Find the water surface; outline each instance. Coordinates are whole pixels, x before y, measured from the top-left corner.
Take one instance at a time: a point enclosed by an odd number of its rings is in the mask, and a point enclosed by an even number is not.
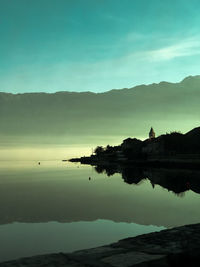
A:
[[[199,222],[200,218],[199,208],[200,202],[199,194],[191,190],[178,195],[172,191],[145,179],[136,184],[129,184],[123,181],[121,173],[117,173],[109,177],[104,173],[97,173],[91,166],[76,164],[71,164],[57,159],[46,160],[42,155],[38,166],[38,158],[20,159],[4,160],[0,161],[0,240],[1,244],[0,261],[39,254],[58,252],[67,252],[111,243],[123,238],[159,230],[170,227]]]

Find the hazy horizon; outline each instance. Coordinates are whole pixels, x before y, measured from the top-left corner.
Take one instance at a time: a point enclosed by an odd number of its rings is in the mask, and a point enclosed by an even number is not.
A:
[[[143,139],[148,138],[149,127],[153,127],[157,136],[167,132],[176,131],[180,131],[184,133],[196,127],[200,126],[200,110],[198,98],[199,98],[200,76],[191,76],[186,78],[179,83],[173,83],[163,82],[158,84],[142,85],[130,89],[114,90],[102,94],[86,93],[75,93],[63,92],[52,94],[36,93],[15,95],[4,93],[0,93],[0,122],[1,126],[0,141],[1,146],[7,146],[39,144],[76,145],[89,145],[91,148],[98,145],[119,145],[125,138],[132,137]]]
[[[4,266],[3,261],[49,253],[47,257],[37,257],[36,261],[51,259],[56,262],[56,252],[64,264],[65,253],[113,243],[121,239],[182,225],[198,223],[200,218],[199,208],[200,202],[199,166],[200,96],[200,0],[194,0],[47,0],[0,0],[0,171],[0,233],[1,239],[0,266]],[[125,254],[115,254],[112,247],[112,251],[105,252],[103,262],[113,264],[122,263]],[[198,128],[184,136],[178,133],[155,138],[167,133],[178,132],[185,134],[195,128]],[[132,266],[131,257],[128,249],[126,263]],[[81,164],[79,162],[90,162],[92,166]],[[156,135],[149,133],[152,126]],[[135,138],[146,141],[131,140],[127,138]],[[67,256],[70,263],[75,259]],[[26,259],[19,262],[25,263],[30,260]],[[95,148],[102,145],[105,149]]]
[[[128,87],[118,88],[114,88],[108,89],[105,91],[97,92],[90,90],[92,91],[73,91],[63,90],[52,92],[47,92],[40,90],[42,91],[21,92],[23,93],[17,92],[11,92],[1,91],[0,89],[0,93],[9,93],[14,95],[21,94],[38,94],[42,93],[47,94],[65,93],[86,93],[99,94],[103,94],[108,93],[112,91],[118,91],[126,89],[133,89],[141,86],[145,86],[158,85],[163,83],[174,84],[180,83],[184,81],[185,79],[189,79],[195,77],[199,78],[200,76],[200,74],[195,74],[197,75],[190,75],[186,76],[175,82],[167,80],[165,80],[157,82],[145,83],[137,84],[133,86],[126,88]]]

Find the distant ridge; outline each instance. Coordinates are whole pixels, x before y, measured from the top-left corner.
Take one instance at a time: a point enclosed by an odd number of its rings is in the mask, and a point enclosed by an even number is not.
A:
[[[198,82],[200,82],[200,75],[191,76],[191,75],[184,78],[179,82],[173,82],[163,81],[156,83],[146,84],[142,84],[136,85],[132,87],[128,88],[124,88],[112,89],[104,92],[100,92],[84,91],[82,92],[70,91],[64,90],[66,91],[59,91],[52,93],[46,92],[40,91],[42,92],[34,92],[16,93],[7,93],[3,91],[0,91],[0,94],[3,93],[15,95],[32,94],[52,94],[65,93],[74,94],[72,93],[79,94],[99,94],[103,94],[120,91],[124,90],[128,90],[138,88],[145,86],[153,86],[168,85],[172,84],[171,85],[194,82],[195,80]]]
[[[142,137],[152,124],[158,134],[169,131],[180,130],[185,133],[190,129],[200,125],[200,75],[187,77],[179,83],[175,83],[161,82],[157,84],[141,85],[128,89],[113,90],[102,93],[82,92],[84,93],[66,92],[59,92],[51,94],[45,93],[33,93],[15,94],[0,92],[0,137],[3,136],[7,138],[10,136],[60,136],[81,136],[82,139],[86,136],[95,136],[108,135],[129,136]]]

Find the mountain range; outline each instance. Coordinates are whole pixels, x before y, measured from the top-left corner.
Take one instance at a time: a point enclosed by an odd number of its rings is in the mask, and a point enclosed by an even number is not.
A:
[[[45,93],[33,93],[15,94],[0,92],[0,135],[1,139],[19,136],[36,136],[47,137],[70,136],[78,142],[83,138],[94,136],[98,141],[98,136],[112,136],[133,137],[146,138],[151,125],[157,133],[155,134],[160,134],[176,130],[185,132],[192,128],[200,125],[200,75],[187,77],[178,83],[161,82],[157,84],[141,85],[128,89],[112,90],[107,92],[101,93],[84,92],[80,93],[74,92],[59,92],[51,94]]]

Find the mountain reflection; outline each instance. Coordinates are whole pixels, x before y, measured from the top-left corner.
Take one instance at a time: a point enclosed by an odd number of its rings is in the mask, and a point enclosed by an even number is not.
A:
[[[169,191],[171,191],[180,196],[183,196],[185,191],[191,190],[196,193],[200,194],[200,180],[199,182],[200,174],[200,170],[165,169],[137,168],[139,167],[122,166],[118,165],[104,166],[95,166],[94,168],[97,173],[106,173],[109,177],[116,173],[120,173],[125,183],[130,184],[139,184],[143,179],[148,179],[154,188],[156,184],[161,186]]]
[[[6,167],[4,162],[0,174],[0,224],[6,224],[15,222],[32,223],[43,223],[52,221],[72,223],[82,221],[108,220],[118,222],[122,222],[169,227],[188,224],[196,223],[200,221],[200,215],[199,211],[200,199],[199,195],[200,191],[199,175],[200,171],[192,170],[179,170],[147,169],[131,167],[117,166],[97,166],[95,171],[89,166],[61,163],[56,161],[48,163],[42,162],[40,166],[35,162],[21,162],[14,167],[14,162]],[[180,196],[187,191],[184,198],[179,198],[174,192]],[[109,179],[105,177],[105,173],[112,177]],[[167,189],[174,193],[168,192]]]

